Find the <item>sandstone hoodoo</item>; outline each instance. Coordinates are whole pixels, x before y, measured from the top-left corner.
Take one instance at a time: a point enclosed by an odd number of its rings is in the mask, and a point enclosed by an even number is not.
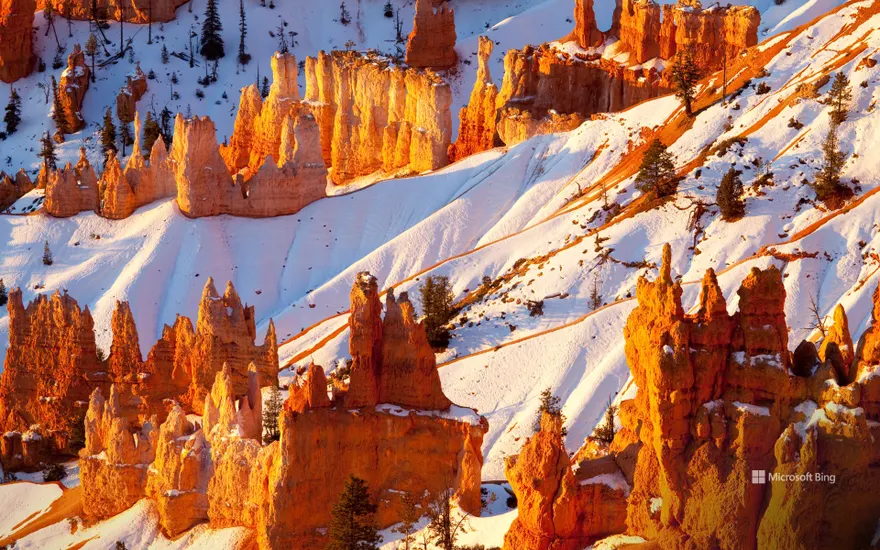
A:
[[[221,297],[209,277],[204,291],[195,328],[189,319],[179,316],[173,327],[165,326],[162,336],[143,362],[133,313],[126,302],[118,302],[112,317],[113,338],[109,357],[103,359],[96,346],[91,314],[68,295],[56,293],[50,298],[39,296],[25,308],[18,289],[9,293],[10,343],[0,384],[0,430],[18,433],[22,442],[29,440],[23,433],[39,431],[48,443],[41,453],[69,453],[68,444],[75,425],[85,414],[89,398],[95,391],[112,397],[114,416],[120,416],[132,423],[142,423],[153,419],[152,426],[166,417],[171,402],[176,402],[187,412],[200,413],[207,408],[206,400],[217,373],[223,370],[232,385],[230,391],[238,396],[248,392],[251,368],[257,384],[264,387],[275,383],[278,370],[277,342],[272,321],[262,345],[255,345],[256,333],[253,307],[242,303],[230,282]],[[13,453],[2,462],[6,468],[35,466],[29,460],[8,462]],[[8,442],[8,449],[18,445],[17,440]]]
[[[0,171],[0,211],[6,210],[21,197],[33,189],[34,185],[25,170],[21,169],[13,176]]]
[[[455,12],[446,1],[441,2],[439,7],[435,7],[433,0],[416,0],[413,28],[408,38],[406,53],[406,64],[418,68],[447,69],[453,67],[457,62],[457,56],[454,48],[457,37],[455,27]]]
[[[127,2],[122,2],[118,0],[38,0],[37,9],[43,10],[47,4],[51,3],[55,12],[71,19],[86,21],[92,20],[95,16],[93,12],[97,10],[100,18],[141,24],[167,22],[175,19],[175,10],[188,0],[134,0]]]
[[[493,82],[489,65],[489,61],[494,48],[494,43],[487,36],[479,36],[478,67],[476,81],[467,105],[461,108],[459,116],[460,121],[458,138],[456,142],[450,146],[449,153],[450,161],[458,160],[501,144],[496,137],[496,103],[498,95],[498,88]]]
[[[59,126],[58,131],[64,134],[71,134],[79,131],[84,128],[86,123],[81,114],[82,105],[90,82],[90,70],[85,61],[85,55],[82,51],[80,45],[76,43],[72,52],[68,57],[67,66],[61,75],[59,82],[59,96],[62,113],[60,118],[63,122]]]
[[[132,123],[135,119],[137,103],[147,90],[147,78],[141,69],[139,61],[134,72],[126,76],[126,82],[122,87],[117,97],[117,103],[116,107],[117,117],[122,123]],[[136,131],[135,135],[139,135]]]
[[[352,291],[353,328],[361,336],[352,340],[350,352],[357,357],[349,385],[330,396],[322,367],[312,364],[303,378],[290,387],[290,396],[279,418],[280,440],[263,447],[258,367],[251,365],[243,388],[234,384],[234,372],[228,365],[213,375],[211,390],[205,395],[201,426],[187,419],[183,408],[174,404],[161,427],[151,418],[134,427],[124,418],[115,385],[106,404],[99,389],[92,394],[86,421],[87,444],[80,457],[85,512],[92,518],[109,518],[145,496],[156,502],[162,528],[170,536],[176,536],[198,523],[207,522],[213,527],[243,526],[254,530],[260,548],[314,548],[324,546],[332,506],[350,473],[367,480],[373,501],[380,502],[376,520],[383,529],[399,521],[403,495],[408,494],[424,509],[430,498],[451,487],[461,508],[477,516],[481,510],[480,473],[483,459],[480,448],[488,424],[472,410],[453,405],[443,394],[433,357],[422,326],[413,320],[412,308],[405,295],[387,294],[384,320],[375,279],[364,272],[358,276]],[[204,319],[216,332],[224,327],[213,318],[225,304],[218,301],[217,311],[208,311]],[[309,495],[307,507],[297,495]],[[354,375],[369,370],[370,376]]]
[[[51,171],[44,164],[41,169],[41,175],[48,172],[46,179],[44,207],[47,213],[55,217],[70,217],[84,211],[92,211],[97,212],[100,208],[100,201],[98,183],[98,179],[86,156],[85,149],[81,147],[79,160],[75,166],[68,164],[62,169]]]
[[[578,471],[611,467],[629,493],[626,503],[626,525],[614,529],[643,537],[663,548],[861,548],[870,545],[880,514],[880,495],[859,488],[880,484],[876,440],[880,433],[875,402],[870,396],[875,378],[865,374],[875,365],[872,342],[875,325],[865,334],[855,360],[860,369],[855,381],[848,383],[837,369],[829,351],[821,363],[816,352],[790,355],[784,314],[785,290],[777,268],[753,269],[738,291],[739,311],[731,316],[713,271],[706,272],[696,313],[686,315],[681,305],[682,286],[672,279],[668,244],[657,280],[640,279],[637,288],[638,307],[631,313],[625,329],[626,357],[638,390],[633,398],[620,402],[620,429],[605,453],[580,462]],[[520,482],[524,471],[516,464],[529,460],[541,432],[508,467],[508,475],[520,502],[546,502],[538,486]],[[534,548],[564,547],[568,535],[529,527],[527,521],[516,520],[504,542],[511,550],[525,536],[545,535],[544,542]],[[573,517],[583,508],[577,499],[557,499],[550,519]],[[597,521],[576,534],[587,542],[607,535],[609,523]],[[607,497],[595,495],[590,504],[594,519],[606,516],[595,512],[610,505]],[[835,313],[835,323],[847,326],[843,309]],[[537,511],[526,517],[530,519],[544,517]],[[795,364],[813,356],[808,365]],[[756,471],[765,475],[753,482]],[[875,321],[880,302],[875,300]]]
[[[12,83],[30,74],[36,64],[36,55],[34,54],[32,32],[36,5],[34,0],[0,0],[0,80],[7,83]]]

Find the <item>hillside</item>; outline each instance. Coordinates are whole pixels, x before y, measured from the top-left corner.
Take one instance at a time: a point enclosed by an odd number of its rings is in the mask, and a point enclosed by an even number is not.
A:
[[[178,313],[194,318],[206,277],[232,281],[244,301],[255,306],[259,336],[273,319],[278,332],[283,383],[292,380],[296,368],[315,362],[329,371],[349,357],[348,296],[357,272],[370,271],[384,290],[407,291],[420,311],[418,287],[429,276],[448,276],[459,308],[449,349],[437,356],[444,391],[456,404],[477,409],[490,423],[483,447],[483,482],[504,480],[504,458],[516,453],[533,430],[541,391],[547,387],[562,399],[568,450],[578,449],[619,392],[635,392],[624,355],[623,326],[634,307],[637,279],[657,276],[663,244],[672,245],[672,276],[682,282],[685,311],[696,304],[703,273],[713,267],[731,313],[738,309],[737,288],[752,268],[774,265],[782,272],[786,292],[785,311],[792,349],[803,339],[817,340],[809,304],[829,320],[838,303],[846,309],[853,338],[871,324],[872,294],[879,283],[880,159],[871,149],[880,138],[880,116],[876,108],[880,67],[869,62],[880,50],[880,11],[874,1],[856,0],[839,6],[820,0],[761,5],[766,39],[735,64],[728,88],[737,90],[725,105],[714,98],[722,76],[715,74],[701,80],[696,116],[688,120],[678,99],[668,95],[621,112],[595,117],[572,132],[539,136],[514,146],[482,152],[436,172],[383,181],[313,203],[295,215],[259,220],[229,217],[186,219],[171,198],[141,208],[126,220],[108,220],[91,213],[56,220],[43,213],[0,216],[0,277],[8,287],[22,287],[25,300],[63,288],[93,312],[99,347],[109,351],[111,318],[117,299],[130,302],[144,355]],[[156,45],[137,56],[143,67],[157,70],[140,110],[169,93],[165,74],[180,65],[180,101],[168,103],[170,109],[212,115],[220,137],[231,134],[239,88],[253,81],[255,67],[276,45],[265,31],[282,11],[298,34],[297,57],[354,40],[361,47],[388,48],[384,38],[393,24],[382,16],[380,0],[362,0],[358,22],[342,28],[327,6],[249,10],[251,66],[238,75],[231,57],[220,64],[223,83],[212,85],[204,101],[194,99],[197,74],[179,60],[161,66]],[[557,39],[570,30],[570,1],[498,2],[456,2],[460,55],[475,59],[476,37],[489,24],[499,61],[507,48]],[[69,535],[66,520],[21,540],[18,548],[37,548],[58,541],[103,549],[101,540],[127,540],[130,548],[237,547],[241,532],[194,529],[181,540],[146,543],[159,529],[143,502],[120,516]],[[822,163],[822,144],[831,127],[827,75],[845,73],[853,86],[850,113],[838,130],[846,160],[842,180],[855,194],[836,210],[816,201],[811,184]],[[673,198],[652,201],[635,188],[635,177],[643,151],[654,136],[668,144],[681,180]],[[90,128],[61,146],[66,159],[72,158],[124,78],[118,69],[100,71],[83,109]],[[488,517],[475,520],[467,542],[499,545],[516,513],[505,506],[503,486],[486,485],[499,496]],[[51,123],[42,104],[31,107],[19,134],[2,146],[14,162],[36,167],[32,138]],[[721,178],[731,167],[739,170],[746,189],[746,217],[731,223],[722,220],[714,201]],[[185,30],[196,19],[182,7],[177,21],[163,25],[170,50],[183,50]],[[453,79],[454,111],[467,100],[476,67],[472,62]],[[35,75],[15,85],[28,98],[42,75]],[[228,49],[238,41],[234,19],[223,29]],[[74,22],[71,43],[87,33],[88,24]],[[44,240],[55,258],[52,267],[41,263]],[[8,315],[0,314],[0,341],[8,338]],[[528,301],[541,301],[542,313],[531,315]],[[235,2],[220,0],[224,12],[237,13]],[[596,6],[601,29],[611,14]],[[37,33],[44,52],[53,50],[42,31]],[[500,84],[502,64],[492,76]]]

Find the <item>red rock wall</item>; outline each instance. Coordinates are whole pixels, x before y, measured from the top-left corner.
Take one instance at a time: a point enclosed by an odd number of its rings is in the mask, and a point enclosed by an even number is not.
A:
[[[123,20],[127,22],[146,24],[150,21],[155,23],[175,20],[175,9],[186,3],[186,0],[131,0],[123,3],[117,0],[94,0],[99,13],[106,19],[116,21],[120,20],[120,11]],[[94,17],[92,13],[93,5],[92,0],[38,0],[36,9],[43,10],[47,2],[51,1],[56,13],[62,16],[77,20],[90,20]]]
[[[33,50],[32,28],[34,21],[35,4],[34,0],[0,0],[0,80],[7,83],[11,83],[30,74],[36,63],[36,57]]]
[[[413,29],[408,38],[406,53],[406,63],[412,67],[421,68],[430,68],[438,70],[451,68],[457,63],[457,56],[454,48],[456,42],[455,19],[454,10],[450,8],[447,2],[441,2],[439,6],[435,8],[431,0],[416,0]]]

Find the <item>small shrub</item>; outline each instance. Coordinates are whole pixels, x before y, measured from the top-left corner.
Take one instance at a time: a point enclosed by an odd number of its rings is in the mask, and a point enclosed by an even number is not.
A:
[[[201,88],[197,88],[195,92],[195,94],[198,99],[202,99],[205,97],[205,93],[204,92]]]
[[[594,433],[595,438],[601,441],[609,444],[613,441],[615,433],[615,418],[618,408],[617,406],[613,404],[613,399],[609,397],[608,403],[602,423],[595,428]]]
[[[792,116],[788,122],[788,126],[789,128],[793,128],[799,130],[803,128],[804,124],[802,123],[798,120],[793,117]]]
[[[552,389],[548,387],[541,392],[539,408],[533,426],[535,432],[540,431],[541,418],[544,413],[561,418],[564,424],[566,418],[562,412],[561,399],[552,393]],[[567,430],[564,426],[561,431],[564,438],[567,434]]]
[[[769,93],[771,90],[770,86],[764,82],[761,82],[758,86],[756,90],[756,94],[759,95],[763,95]]]
[[[544,300],[535,301],[531,300],[526,300],[526,306],[529,311],[530,317],[541,316],[543,315]]]
[[[716,147],[716,156],[721,157],[725,156],[734,145],[738,145],[741,147],[745,145],[747,141],[747,138],[742,136],[737,136],[735,137],[727,138],[718,143]]]

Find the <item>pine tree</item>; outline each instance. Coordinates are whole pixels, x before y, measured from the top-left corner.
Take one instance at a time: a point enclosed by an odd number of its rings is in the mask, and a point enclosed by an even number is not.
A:
[[[278,43],[277,52],[284,54],[289,52],[289,44],[286,36],[284,30],[284,24],[282,23],[277,27],[276,31],[278,39]]]
[[[44,251],[42,259],[42,263],[47,266],[51,266],[54,262],[52,254],[49,245],[48,240],[46,240],[44,246]]]
[[[5,306],[8,300],[8,294],[3,279],[0,279],[0,307]]]
[[[170,57],[166,46],[163,42],[161,53],[161,60],[162,64],[168,64],[170,60]]]
[[[338,501],[333,506],[329,528],[330,543],[325,548],[329,550],[377,550],[382,538],[378,533],[374,516],[378,506],[370,503],[368,488],[365,481],[350,474]]]
[[[251,55],[246,52],[245,40],[247,33],[247,26],[243,0],[240,0],[240,41],[238,55],[238,62],[242,65],[247,65],[251,59]]]
[[[852,98],[852,93],[848,77],[842,72],[838,72],[835,76],[829,95],[829,102],[832,106],[831,118],[833,124],[840,124],[847,119],[849,108],[849,103]]]
[[[121,157],[125,157],[126,153],[126,146],[131,145],[133,141],[130,128],[128,124],[120,120],[119,123],[120,134],[121,152]]]
[[[280,391],[277,385],[273,385],[270,389],[269,397],[264,408],[262,421],[263,423],[263,442],[266,444],[279,440],[280,436],[278,421],[283,405],[283,400]]]
[[[55,41],[56,39],[57,50],[63,51],[63,49],[58,38],[57,31],[54,24],[54,9],[51,2],[47,2],[44,7],[44,18],[46,19],[47,23],[46,35],[48,35],[49,30],[51,29],[54,35]]]
[[[540,431],[541,419],[543,413],[548,413],[549,415],[561,418],[563,423],[565,422],[565,416],[562,412],[561,399],[552,393],[552,389],[549,387],[542,391],[539,398],[540,402],[536,417],[533,424],[533,431]],[[567,435],[567,431],[564,427],[562,431],[563,436]]]
[[[635,181],[637,188],[645,193],[651,193],[659,197],[667,196],[675,192],[675,169],[672,155],[668,152],[666,147],[659,139],[655,139],[643,155],[641,166]]]
[[[56,79],[55,79],[54,74],[51,78],[51,88],[53,96],[53,103],[52,118],[56,125],[57,130],[65,134],[69,133],[62,103],[61,98]]]
[[[170,111],[166,105],[160,113],[160,120],[161,134],[166,146],[170,148],[173,140],[173,133],[171,123],[174,117],[171,111]]]
[[[443,276],[428,277],[423,285],[419,289],[425,317],[423,322],[429,343],[436,349],[444,349],[448,346],[450,335],[447,325],[453,314],[452,302],[454,298],[448,278]]]
[[[97,46],[98,48],[97,40],[94,34],[90,34],[88,39],[85,45],[85,53],[90,56],[91,62],[91,71],[90,80],[94,83],[96,78],[95,73],[95,59],[97,52]]]
[[[615,433],[615,418],[618,408],[617,406],[613,404],[613,398],[609,397],[607,407],[603,418],[603,422],[594,429],[594,436],[599,440],[609,444],[613,441]]]
[[[420,515],[417,507],[416,502],[411,493],[407,492],[402,495],[400,503],[401,505],[400,518],[400,525],[391,530],[403,536],[399,542],[404,545],[402,550],[410,550],[412,545],[415,541],[414,533],[416,525],[420,519]]]
[[[225,56],[224,45],[221,35],[222,25],[217,6],[216,0],[208,0],[202,26],[200,54],[208,60],[217,61]]]
[[[117,136],[116,129],[113,120],[111,109],[108,107],[105,113],[100,139],[102,150],[106,159],[110,152],[117,152],[116,140]]]
[[[54,143],[47,130],[41,139],[41,149],[39,155],[48,171],[56,169],[57,159]]]
[[[124,22],[123,13],[120,5],[117,9],[118,20],[120,31],[120,45],[119,54],[120,58],[121,58],[125,49],[124,32]]]
[[[688,117],[692,116],[692,102],[695,96],[695,89],[700,77],[699,69],[695,62],[692,47],[685,47],[676,54],[672,68],[672,78],[676,88],[676,96],[684,101],[686,113]]]
[[[392,4],[390,0],[389,0],[385,3],[384,8],[384,17],[389,18],[393,18],[394,14],[394,12]]]
[[[734,221],[743,217],[745,213],[745,203],[742,197],[743,193],[743,185],[741,181],[739,172],[731,167],[728,171],[722,178],[716,193],[716,203],[718,206],[723,220],[728,221]]]
[[[147,111],[144,124],[143,136],[144,152],[144,156],[146,159],[150,159],[151,150],[154,144],[161,135],[161,129],[157,121],[153,117],[151,111]]]
[[[269,95],[270,87],[268,79],[265,75],[262,80],[262,84],[260,90],[261,97],[265,99]]]
[[[343,1],[340,6],[340,13],[341,11],[340,19],[340,23],[347,26],[350,22],[350,15],[345,5],[345,2]]]
[[[824,156],[823,166],[817,175],[813,184],[813,187],[818,199],[824,201],[838,194],[842,189],[840,178],[843,168],[845,160],[845,154],[839,149],[839,142],[837,134],[837,125],[832,125],[823,143],[822,148]]]
[[[10,98],[5,110],[4,121],[7,135],[11,135],[15,133],[21,121],[21,99],[20,97],[14,88],[10,88]]]
[[[591,291],[589,301],[591,309],[595,311],[602,306],[603,300],[602,296],[599,289],[599,285],[598,276],[594,276],[593,283],[593,287]]]

